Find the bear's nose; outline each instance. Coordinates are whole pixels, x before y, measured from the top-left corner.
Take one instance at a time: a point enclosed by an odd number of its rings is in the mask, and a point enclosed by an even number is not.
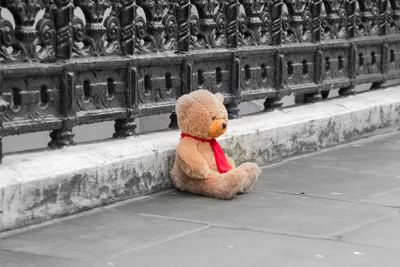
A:
[[[222,128],[225,129],[227,125],[225,124],[227,123],[222,123]]]

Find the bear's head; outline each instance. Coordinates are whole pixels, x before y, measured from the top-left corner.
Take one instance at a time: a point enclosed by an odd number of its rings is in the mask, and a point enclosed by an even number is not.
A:
[[[183,133],[189,134],[196,137],[207,139],[215,138],[225,133],[227,129],[228,119],[227,111],[223,103],[223,95],[219,93],[213,94],[206,90],[198,90],[182,96],[178,100],[176,106],[176,111],[179,127]]]

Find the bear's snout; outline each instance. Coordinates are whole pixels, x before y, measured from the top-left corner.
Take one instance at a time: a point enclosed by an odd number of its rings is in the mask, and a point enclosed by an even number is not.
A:
[[[210,127],[209,131],[209,135],[214,138],[215,138],[225,133],[227,128],[227,123],[225,119],[214,119]]]

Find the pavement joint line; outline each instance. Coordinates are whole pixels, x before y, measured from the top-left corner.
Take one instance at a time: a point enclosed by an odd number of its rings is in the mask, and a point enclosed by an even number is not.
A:
[[[243,231],[256,232],[263,233],[280,236],[284,236],[305,239],[323,241],[346,243],[360,245],[368,247],[373,247],[386,248],[386,247],[380,246],[369,244],[357,243],[349,242],[345,240],[338,238],[333,238],[329,236],[325,236],[305,235],[296,233],[288,232],[281,232],[258,228],[240,227],[235,227],[220,225],[212,225],[212,228],[230,229],[231,230]],[[394,249],[399,250],[398,248],[394,248]],[[387,247],[388,248],[392,249],[391,247]]]
[[[269,229],[254,227],[250,227],[236,226],[220,224],[216,223],[216,224],[203,221],[193,220],[182,218],[165,216],[161,215],[157,215],[142,213],[137,213],[143,216],[154,217],[169,220],[181,222],[186,222],[200,224],[205,224],[210,228],[215,228],[231,230],[242,231],[254,232],[270,234],[275,235],[281,235],[291,237],[310,239],[314,240],[337,241],[343,241],[335,236],[331,237],[331,235],[327,236],[315,235],[310,235],[302,234],[291,232],[284,232],[276,231]]]
[[[146,217],[152,217],[157,218],[174,221],[186,222],[190,223],[206,225],[210,226],[213,225],[209,222],[205,221],[194,220],[182,218],[176,217],[166,216],[153,214],[145,213],[135,213],[138,215]]]
[[[151,217],[180,222],[185,222],[197,224],[202,224],[210,227],[211,228],[217,228],[233,230],[241,230],[253,232],[268,233],[268,234],[281,235],[293,237],[304,238],[318,240],[326,240],[335,241],[337,237],[326,237],[318,235],[306,235],[290,232],[286,232],[274,231],[269,229],[254,227],[233,226],[221,224],[216,224],[205,221],[193,220],[184,218],[159,215],[154,214],[140,213],[136,214],[147,217]]]
[[[355,245],[366,246],[375,248],[384,249],[391,249],[400,251],[400,248],[393,247],[389,246],[376,245],[368,243],[355,242],[344,239],[333,239],[335,240],[342,243],[347,244]]]
[[[345,199],[336,198],[321,196],[305,193],[304,194],[277,190],[267,189],[256,189],[256,191],[263,192],[270,192],[280,194],[292,195],[301,197],[305,197],[321,199],[328,200],[344,202],[348,203],[365,205],[369,206],[384,207],[388,208],[399,209],[400,207],[398,206],[386,205],[368,202],[362,201],[364,200],[357,201]]]
[[[232,230],[243,231],[254,232],[270,234],[275,235],[281,235],[291,237],[302,238],[316,240],[325,240],[334,241],[336,240],[329,237],[318,235],[314,235],[302,234],[291,232],[284,232],[276,231],[269,229],[254,227],[234,226],[227,225],[221,224],[211,224],[211,228],[216,228]]]
[[[354,231],[364,226],[366,226],[380,221],[396,214],[397,213],[399,213],[399,210],[395,210],[377,218],[373,218],[368,220],[365,220],[364,222],[354,225],[343,230],[330,235],[333,238],[339,238],[343,236],[343,235]]]
[[[55,256],[46,254],[36,253],[31,252],[22,250],[17,250],[5,248],[0,248],[0,251],[9,252],[19,254],[17,253],[24,254],[40,257],[52,259],[63,260],[71,261],[77,263],[90,263],[92,262],[79,260],[72,258],[58,256]]]
[[[240,227],[235,227],[220,225],[215,224],[210,228],[217,228],[234,230],[241,231],[246,231],[264,233],[274,235],[291,237],[303,239],[315,240],[324,241],[337,242],[350,244],[363,246],[365,247],[369,247],[387,249],[391,249],[400,250],[399,248],[388,247],[376,245],[365,243],[360,243],[348,241],[340,238],[334,237],[336,238],[329,237],[309,235],[304,235],[295,233],[287,232],[282,232],[272,231],[265,229],[258,228]]]
[[[368,198],[364,198],[360,200],[363,201],[370,199],[369,198],[371,198],[377,197],[394,191],[395,191],[400,189],[400,186],[393,188],[386,191],[381,192],[374,194],[370,196],[368,196]]]
[[[44,227],[50,226],[54,224],[60,224],[67,221],[84,216],[99,213],[111,209],[118,209],[118,211],[122,211],[118,207],[134,202],[144,201],[151,199],[160,195],[167,194],[171,192],[175,191],[175,189],[168,189],[148,195],[123,200],[97,207],[91,209],[85,210],[66,216],[62,216],[58,218],[54,218],[48,221],[46,221],[36,224],[26,226],[19,228],[4,231],[0,233],[0,240],[7,237],[20,234]],[[128,214],[132,214],[127,212],[126,212]]]
[[[293,155],[273,161],[261,167],[261,169],[266,169],[271,168],[282,165],[288,162],[293,161],[304,158],[306,158],[328,152],[337,150],[350,145],[361,143],[367,144],[371,142],[398,134],[400,132],[400,128],[395,130],[391,129],[383,130],[379,132],[368,135],[361,136],[359,139],[353,141],[341,143],[336,145],[331,146],[322,148],[318,148],[318,150],[312,151],[308,153]]]
[[[172,189],[167,189],[157,192],[147,195],[134,198],[130,198],[112,203],[99,207],[105,210],[119,207],[134,202],[146,201],[152,199],[161,195],[167,194],[173,192],[177,190],[174,188],[170,188]]]
[[[388,166],[382,169],[384,169],[384,170],[395,167],[396,166],[400,164],[399,162],[395,162],[397,163],[393,163],[393,164]]]
[[[193,220],[179,217],[175,217],[159,215],[154,214],[142,213],[136,213],[139,215],[148,217],[152,217],[169,220],[173,221],[184,222],[206,225],[210,227],[227,229],[236,230],[242,230],[267,233],[279,235],[285,235],[290,236],[301,237],[317,239],[325,239],[324,237],[315,235],[316,236],[310,235],[303,235],[295,233],[286,232],[282,232],[264,229],[265,228],[250,227],[236,226],[232,226],[221,224],[216,224],[209,222],[205,221]],[[335,240],[330,238],[329,238],[329,240]]]
[[[107,258],[111,260],[119,256],[130,252],[134,252],[150,248],[158,245],[184,237],[188,235],[200,232],[208,229],[212,226],[210,225],[206,225],[204,226],[190,231],[186,231],[182,233],[154,242],[152,242],[144,246],[129,249],[123,250]]]
[[[240,231],[241,230],[253,232],[268,233],[268,234],[281,235],[296,237],[314,239],[318,239],[329,240],[334,241],[335,239],[317,235],[304,235],[296,233],[288,232],[282,232],[265,229],[263,228],[253,227],[233,226],[221,224],[216,224],[204,221],[193,220],[184,218],[159,215],[143,213],[136,213],[139,215],[150,217],[152,217],[169,220],[173,221],[193,223],[198,224],[202,224],[207,226],[210,228],[219,228],[223,229],[236,230]]]

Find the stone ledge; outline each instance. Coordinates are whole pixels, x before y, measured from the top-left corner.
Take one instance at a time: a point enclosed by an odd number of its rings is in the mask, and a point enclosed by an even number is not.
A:
[[[62,149],[6,155],[0,169],[0,231],[6,230],[44,221],[120,200],[146,195],[171,187],[169,172],[173,162],[175,146],[179,137],[178,130],[152,133],[121,140],[112,140],[99,143],[85,144]],[[383,132],[397,130],[400,126],[400,87],[394,87],[383,90],[373,91],[345,98],[340,98],[314,104],[299,106],[278,111],[247,116],[230,122],[228,134],[221,138],[221,143],[228,153],[238,162],[253,161],[263,165],[291,156],[309,152]]]

